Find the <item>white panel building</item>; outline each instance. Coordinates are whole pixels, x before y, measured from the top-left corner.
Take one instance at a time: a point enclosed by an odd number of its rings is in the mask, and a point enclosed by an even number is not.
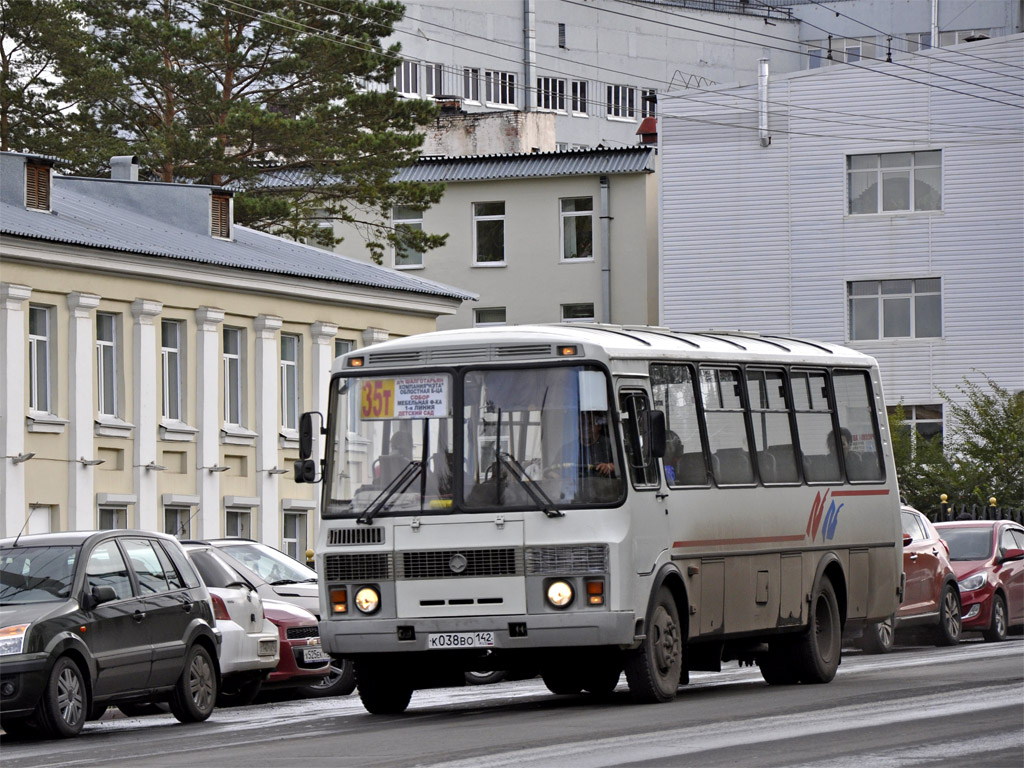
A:
[[[978,380],[983,373],[1013,391],[1024,387],[1024,41],[1020,34],[924,52],[898,61],[825,68],[768,78],[767,98],[759,98],[758,82],[720,89],[696,98],[682,92],[661,99],[662,323],[673,328],[733,328],[794,335],[848,344],[879,359],[889,406],[901,402],[926,433],[941,427],[941,392],[952,394],[965,375]]]

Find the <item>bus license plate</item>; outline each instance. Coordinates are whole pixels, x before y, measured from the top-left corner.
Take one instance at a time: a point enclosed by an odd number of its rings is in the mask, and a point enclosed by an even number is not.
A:
[[[476,648],[483,647],[491,647],[495,646],[493,632],[465,632],[463,633],[441,633],[428,635],[428,649]]]
[[[303,659],[305,663],[318,662],[325,662],[330,661],[330,656],[322,651],[320,648],[311,647],[303,649]]]

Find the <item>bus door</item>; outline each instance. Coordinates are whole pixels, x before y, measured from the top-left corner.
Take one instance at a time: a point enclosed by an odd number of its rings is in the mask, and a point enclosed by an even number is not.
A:
[[[670,545],[667,509],[665,505],[666,495],[662,489],[657,457],[652,450],[653,441],[649,431],[650,398],[644,389],[623,387],[619,391],[620,424],[622,432],[625,463],[624,471],[628,474],[630,482],[629,494],[626,508],[631,516],[633,548],[633,558],[638,574],[648,574],[652,572],[659,557]]]

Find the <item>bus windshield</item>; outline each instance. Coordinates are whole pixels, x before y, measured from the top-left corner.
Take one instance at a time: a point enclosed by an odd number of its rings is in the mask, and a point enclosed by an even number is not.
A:
[[[617,504],[625,492],[617,434],[610,405],[608,377],[601,369],[583,366],[546,367],[463,371],[456,380],[447,372],[361,377],[336,380],[332,403],[324,517],[355,516],[368,523],[377,514],[422,512],[479,511],[498,509],[540,509],[552,515],[567,507]]]

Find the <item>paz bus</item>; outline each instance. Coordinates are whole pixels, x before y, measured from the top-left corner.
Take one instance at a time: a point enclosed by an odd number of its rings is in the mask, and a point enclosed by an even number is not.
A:
[[[353,659],[362,703],[370,713],[401,713],[417,689],[460,682],[466,670],[531,670],[556,694],[610,694],[624,675],[633,700],[668,702],[694,670],[719,670],[726,661],[757,664],[768,685],[829,683],[837,672],[844,626],[883,622],[897,611],[903,587],[899,498],[877,364],[871,357],[834,344],[743,332],[674,332],[663,328],[562,324],[479,328],[429,333],[378,344],[340,357],[334,364],[326,423],[303,414],[296,479],[323,482],[315,560],[321,583],[321,644],[333,657]],[[315,439],[324,441],[323,461],[314,461]]]

